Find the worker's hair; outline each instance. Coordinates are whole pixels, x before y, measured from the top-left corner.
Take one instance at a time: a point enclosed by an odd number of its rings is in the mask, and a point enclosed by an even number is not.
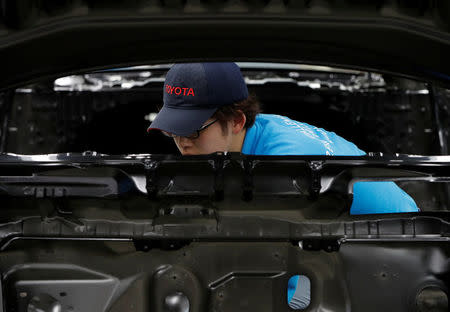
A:
[[[255,120],[257,114],[261,112],[260,104],[255,95],[249,95],[247,99],[233,104],[224,106],[218,109],[214,114],[212,118],[218,119],[221,125],[224,135],[227,131],[227,122],[235,118],[240,116],[240,112],[244,113],[246,117],[246,122],[244,128],[248,129],[254,124]]]

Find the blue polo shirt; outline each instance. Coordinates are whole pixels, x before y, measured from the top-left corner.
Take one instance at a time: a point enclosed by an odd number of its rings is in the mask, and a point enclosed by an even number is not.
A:
[[[253,126],[247,130],[242,149],[242,154],[255,155],[323,155],[346,156],[359,156],[367,154],[354,144],[331,132],[279,115],[258,114]],[[393,182],[356,182],[353,191],[354,195],[350,213],[355,214],[414,212],[420,211],[414,200]]]

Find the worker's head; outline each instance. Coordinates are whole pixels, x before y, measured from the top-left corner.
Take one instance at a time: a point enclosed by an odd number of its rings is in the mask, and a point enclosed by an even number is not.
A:
[[[165,134],[173,137],[178,148],[183,155],[190,155],[207,154],[219,151],[240,151],[245,134],[246,129],[253,125],[256,115],[259,111],[259,105],[255,98],[248,95],[248,91],[238,65],[232,63],[195,63],[191,64],[177,64],[172,67],[167,74],[164,86],[164,104],[154,121],[150,124],[149,130],[154,129],[160,130]]]

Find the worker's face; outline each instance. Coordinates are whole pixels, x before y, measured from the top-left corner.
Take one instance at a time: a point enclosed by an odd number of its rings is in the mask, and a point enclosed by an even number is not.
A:
[[[195,155],[208,154],[216,152],[222,152],[229,151],[232,143],[232,130],[231,123],[233,122],[228,122],[229,124],[226,131],[224,132],[219,121],[217,121],[210,126],[200,132],[200,136],[195,139],[189,139],[185,137],[175,137],[174,140],[176,144],[182,155]],[[215,119],[210,118],[203,124],[206,125],[215,120]]]

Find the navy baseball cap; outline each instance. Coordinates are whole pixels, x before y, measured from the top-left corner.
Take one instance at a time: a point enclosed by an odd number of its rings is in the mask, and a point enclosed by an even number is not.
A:
[[[149,127],[147,131],[154,129],[161,130],[181,136],[187,136],[202,127],[205,121],[209,119],[220,107],[242,101],[248,97],[248,90],[239,67],[234,63],[184,63],[173,65],[166,75],[163,91],[163,107]]]

